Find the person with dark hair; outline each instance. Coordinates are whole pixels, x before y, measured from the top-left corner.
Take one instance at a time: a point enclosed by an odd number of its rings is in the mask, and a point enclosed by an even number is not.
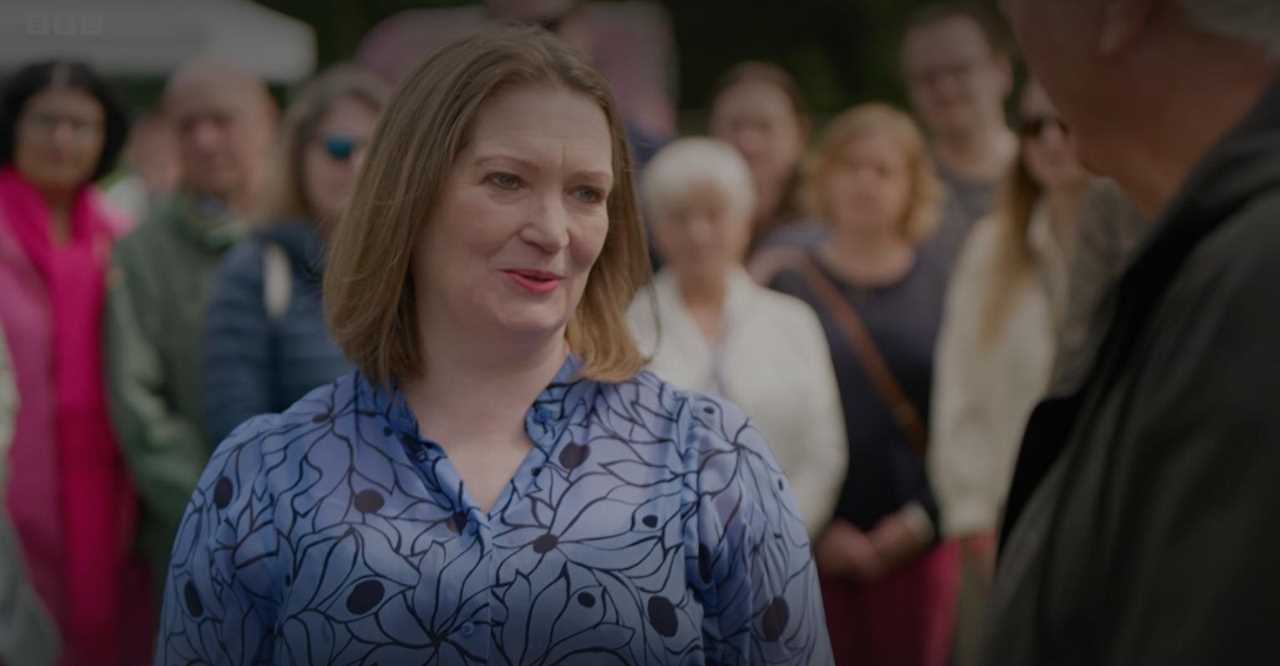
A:
[[[795,231],[803,216],[800,196],[801,164],[809,137],[810,123],[807,106],[794,76],[775,64],[756,61],[745,61],[729,69],[714,86],[710,114],[710,134],[734,146],[747,162],[752,178],[756,203],[752,213],[748,257],[764,247],[775,244],[789,245],[796,240]],[[816,240],[822,235],[809,233],[806,238]]]
[[[730,664],[823,666],[832,662],[816,574],[803,522],[784,476],[763,438],[738,407],[717,397],[679,389],[641,369],[645,361],[629,331],[625,309],[650,273],[623,123],[606,81],[577,51],[541,29],[510,28],[465,39],[434,54],[402,85],[383,113],[346,212],[332,231],[323,287],[331,331],[358,370],[313,391],[281,413],[256,417],[235,429],[210,460],[181,522],[168,575],[157,664]]]
[[[998,186],[1017,155],[1018,141],[1006,120],[1005,104],[1014,89],[1012,52],[997,17],[977,4],[960,2],[927,5],[908,17],[901,44],[902,72],[914,113],[928,131],[935,165],[948,193],[938,232],[926,249],[927,255],[949,269],[974,225],[993,211]]]
[[[200,344],[212,276],[226,251],[244,234],[245,220],[260,204],[276,122],[275,104],[263,82],[230,65],[199,60],[182,67],[169,79],[160,108],[177,135],[182,178],[176,193],[151,208],[148,218],[117,244],[112,255],[105,338],[110,414],[141,497],[140,547],[151,562],[157,588],[161,585],[178,520],[213,446],[205,438]]]
[[[302,89],[287,110],[268,197],[265,225],[230,251],[215,276],[204,331],[202,382],[208,441],[219,442],[239,424],[258,414],[281,411],[311,390],[349,371],[351,366],[326,329],[319,284],[326,238],[346,206],[378,116],[389,94],[383,81],[354,66],[338,66],[320,75]]]
[[[10,345],[20,401],[8,463],[7,503],[38,597],[54,617],[65,643],[64,663],[126,664],[146,658],[150,615],[147,597],[129,599],[129,595],[147,582],[142,562],[131,557],[136,499],[128,470],[117,446],[108,416],[100,343],[109,256],[114,239],[125,224],[105,202],[93,182],[112,169],[128,130],[127,117],[104,81],[84,63],[53,61],[28,65],[11,75],[0,98],[0,295],[0,322]]]

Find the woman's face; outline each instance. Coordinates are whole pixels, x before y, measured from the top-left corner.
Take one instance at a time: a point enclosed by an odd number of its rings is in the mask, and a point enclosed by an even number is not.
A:
[[[728,88],[717,97],[713,105],[710,126],[712,135],[735,146],[746,159],[756,185],[762,194],[781,192],[802,158],[804,147],[804,131],[790,100],[784,92],[772,84],[756,81],[746,81]]]
[[[28,99],[19,117],[15,136],[14,167],[31,183],[41,190],[70,191],[88,182],[101,156],[104,144],[104,110],[99,102],[87,92],[76,88],[48,87]]]
[[[841,229],[854,232],[860,235],[899,230],[909,207],[912,178],[904,151],[894,140],[882,133],[870,133],[852,139],[839,150],[827,170],[823,190],[832,224]]]
[[[1076,158],[1074,144],[1054,106],[1041,86],[1033,82],[1027,86],[1022,96],[1020,108],[1022,143],[1026,165],[1032,176],[1043,188],[1050,191],[1062,188],[1078,188],[1087,182],[1088,175]]]
[[[662,217],[654,226],[655,241],[661,254],[681,281],[705,282],[722,280],[729,271],[740,263],[747,246],[750,228],[749,211],[745,212],[735,205],[730,194],[713,182],[695,184],[663,207]]]
[[[357,172],[376,122],[377,114],[368,104],[350,96],[337,99],[317,125],[303,151],[303,166],[304,190],[308,207],[317,218],[326,223],[331,223],[340,215],[350,198],[356,178]]]
[[[557,87],[530,85],[504,91],[484,102],[465,147],[457,157],[434,212],[417,242],[412,270],[418,293],[418,315],[431,327],[447,326],[467,336],[488,337],[516,334],[525,336],[562,335],[584,292],[590,270],[601,253],[609,227],[607,200],[614,181],[611,131],[604,112],[592,98]]]

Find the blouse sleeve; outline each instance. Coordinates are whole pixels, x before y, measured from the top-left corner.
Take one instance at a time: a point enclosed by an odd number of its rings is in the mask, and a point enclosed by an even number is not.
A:
[[[806,529],[783,474],[762,437],[738,408],[713,397],[697,396],[690,400],[690,437],[698,452],[697,486],[698,574],[705,612],[703,630],[708,662],[742,664],[793,664],[799,666],[830,664],[832,660],[815,565],[811,558]]]
[[[266,486],[264,444],[271,436],[270,424],[276,417],[259,417],[233,432],[211,459],[185,511],[176,538],[166,582],[156,658],[157,666],[175,664],[245,665],[271,663],[279,582],[275,570],[277,547],[272,494]]]

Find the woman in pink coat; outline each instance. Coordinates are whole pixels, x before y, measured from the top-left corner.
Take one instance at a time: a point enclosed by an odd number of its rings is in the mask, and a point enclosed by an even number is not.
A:
[[[127,132],[127,118],[99,77],[82,63],[46,62],[26,66],[12,75],[0,100],[0,295],[0,322],[10,346],[20,400],[8,463],[7,503],[37,594],[57,623],[63,642],[61,664],[134,664],[146,659],[149,594],[137,590],[147,579],[131,552],[135,503],[132,487],[109,425],[101,367],[100,326],[111,243],[123,226],[92,183],[111,168]]]

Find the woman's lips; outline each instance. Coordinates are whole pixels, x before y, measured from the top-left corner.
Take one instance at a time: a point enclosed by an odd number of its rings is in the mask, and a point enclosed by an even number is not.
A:
[[[544,271],[515,269],[503,271],[514,284],[535,295],[544,295],[552,292],[557,289],[562,279],[559,275]]]

